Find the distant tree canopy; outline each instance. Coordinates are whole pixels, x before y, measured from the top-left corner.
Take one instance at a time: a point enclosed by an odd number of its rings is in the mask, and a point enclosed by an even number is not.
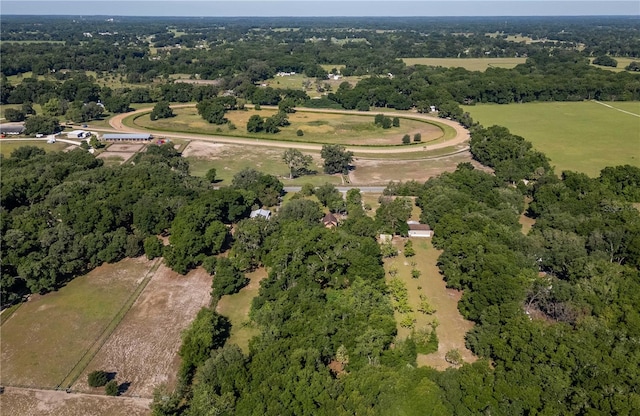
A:
[[[150,115],[150,120],[154,121],[158,119],[170,118],[175,116],[167,101],[160,101],[154,106],[153,110]]]
[[[597,57],[593,60],[593,64],[598,65],[612,67],[617,67],[618,63],[615,59],[610,56],[606,55],[602,55]]]

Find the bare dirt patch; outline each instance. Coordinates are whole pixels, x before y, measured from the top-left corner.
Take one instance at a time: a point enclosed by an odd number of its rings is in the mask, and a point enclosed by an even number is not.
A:
[[[60,415],[69,416],[142,416],[150,415],[150,399],[115,397],[78,394],[71,394],[61,391],[37,390],[20,389],[7,387],[4,393],[0,395],[0,407],[2,415],[25,415],[56,416]]]
[[[120,163],[123,163],[128,160],[136,154],[135,152],[125,153],[127,152],[113,152],[108,151],[100,153],[97,157],[97,158],[107,160],[119,160],[123,161]]]
[[[210,158],[215,157],[221,154],[224,150],[225,145],[224,144],[201,141],[191,141],[182,152],[183,157],[195,157]]]
[[[110,152],[122,152],[126,153],[135,152],[133,153],[138,152],[144,148],[146,146],[143,144],[112,144],[108,147],[107,151]]]
[[[195,317],[199,310],[210,303],[211,276],[202,269],[197,269],[184,276],[180,275],[161,265],[147,286],[129,312],[73,386],[73,390],[92,393],[102,393],[102,389],[94,390],[87,385],[87,375],[97,369],[116,373],[117,383],[129,383],[123,396],[143,397],[152,398],[153,390],[159,384],[174,385],[179,363],[177,355],[181,342],[181,333]]]

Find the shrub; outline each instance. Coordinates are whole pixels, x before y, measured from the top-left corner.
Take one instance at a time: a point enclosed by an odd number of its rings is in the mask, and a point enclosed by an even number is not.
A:
[[[399,127],[400,125],[400,121],[399,117],[394,117],[392,121],[393,128],[394,127]]]
[[[421,133],[416,133],[413,137],[413,141],[416,142],[421,142]]]
[[[91,372],[88,376],[88,383],[90,387],[100,387],[105,386],[108,382],[108,375],[105,371],[99,370],[98,370]]]
[[[304,134],[304,132],[300,129],[299,128],[296,132],[296,134],[298,137],[302,137]]]
[[[112,380],[105,384],[105,391],[106,395],[111,396],[117,396],[119,392],[118,385],[116,381]]]
[[[411,139],[410,138],[409,134],[405,134],[402,139],[402,143],[405,144],[409,144]]]

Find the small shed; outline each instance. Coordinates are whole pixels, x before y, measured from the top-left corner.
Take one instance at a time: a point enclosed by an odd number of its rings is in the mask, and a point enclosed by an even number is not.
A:
[[[255,210],[250,213],[250,218],[253,218],[262,217],[268,220],[269,220],[271,215],[271,211],[262,209],[257,209],[259,210]]]
[[[333,228],[337,226],[338,225],[338,221],[336,217],[331,213],[327,213],[323,218],[322,221],[323,225],[327,228]]]
[[[422,224],[416,221],[407,221],[408,226],[409,228],[408,233],[409,237],[431,238],[433,235],[433,230],[431,230],[428,224]]]

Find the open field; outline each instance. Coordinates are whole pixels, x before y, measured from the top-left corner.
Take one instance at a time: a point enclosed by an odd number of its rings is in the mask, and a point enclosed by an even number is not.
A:
[[[216,310],[218,313],[228,318],[232,324],[230,337],[227,341],[227,344],[237,344],[245,353],[249,353],[249,340],[254,336],[259,334],[259,330],[254,326],[250,324],[249,313],[253,299],[258,295],[261,280],[267,277],[267,271],[263,268],[256,269],[256,271],[246,274],[250,281],[248,285],[241,289],[237,294],[222,296],[218,303]]]
[[[471,71],[484,71],[490,67],[513,68],[518,64],[525,63],[526,58],[518,58],[514,57],[512,58],[404,58],[402,59],[407,66],[419,65],[450,67],[461,67]]]
[[[217,177],[220,182],[216,185],[230,185],[232,178],[236,173],[245,168],[253,168],[265,173],[276,176],[287,186],[300,185],[307,182],[319,185],[327,182],[341,184],[340,178],[334,175],[327,175],[322,173],[322,160],[318,153],[303,152],[313,156],[313,161],[311,168],[319,173],[314,175],[307,175],[290,180],[288,166],[281,160],[285,149],[271,148],[260,148],[238,145],[225,144],[194,140],[190,142],[184,150],[183,154],[190,163],[190,173],[195,176],[204,176],[210,168],[215,168]]]
[[[102,265],[86,275],[76,278],[58,291],[43,296],[33,295],[29,301],[21,305],[2,325],[0,383],[4,385],[17,385],[50,388],[55,388],[62,382],[84,355],[101,336],[126,303],[131,294],[141,282],[153,263],[141,258],[124,260],[118,263]]]
[[[463,106],[464,110],[469,112],[473,118],[484,126],[499,125],[509,128],[512,133],[519,135],[532,142],[534,147],[548,156],[557,173],[567,170],[583,172],[591,176],[597,176],[603,167],[628,164],[640,167],[640,102],[622,102],[604,103],[615,108],[611,108],[593,101],[587,102],[557,102],[493,105]],[[630,113],[626,113],[616,110],[616,108]]]
[[[414,134],[421,133],[422,143],[427,144],[445,136],[444,127],[440,127],[440,123],[436,124],[412,119],[400,118],[400,127],[385,129],[374,125],[375,112],[365,113],[361,115],[306,112],[301,110],[289,115],[290,125],[282,128],[278,134],[250,133],[245,128],[250,117],[257,114],[265,118],[274,115],[277,111],[269,109],[227,112],[226,117],[236,128],[232,130],[229,124],[220,126],[208,123],[198,113],[195,107],[183,107],[174,109],[176,117],[151,121],[148,115],[142,115],[133,119],[133,126],[153,130],[207,134],[220,134],[243,137],[311,143],[378,146],[401,145],[403,135],[408,134],[413,138]],[[302,130],[305,136],[297,136],[297,130]]]
[[[97,354],[73,386],[73,390],[94,393],[103,390],[90,388],[87,384],[87,375],[92,371],[100,369],[109,372],[115,372],[118,383],[129,383],[124,395],[151,398],[155,387],[163,383],[173,387],[180,362],[177,353],[181,344],[181,333],[190,323],[202,307],[208,306],[210,299],[211,277],[204,269],[195,269],[183,277],[161,265],[128,313]]]
[[[277,76],[266,80],[262,82],[264,84],[275,89],[285,89],[302,90],[306,92],[309,97],[321,97],[323,93],[317,91],[316,84],[316,78],[312,78],[308,77],[303,74],[294,74],[296,75],[284,76]],[[319,85],[325,89],[325,84],[329,86],[328,92],[332,92],[336,90],[342,82],[347,82],[354,86],[362,79],[366,77],[360,76],[351,76],[347,77],[342,77],[338,80],[330,79],[322,80]],[[345,66],[343,65],[324,65],[322,66],[325,70],[329,71],[334,68],[340,68]]]
[[[450,172],[454,171],[459,163],[469,162],[479,169],[486,169],[472,159],[471,155],[468,151],[452,155],[432,159],[420,160],[392,160],[356,158],[354,164],[356,168],[348,173],[352,185],[385,185],[390,181],[401,181],[405,182],[412,179],[420,182],[424,182],[430,178],[438,175],[444,172]]]
[[[25,141],[8,141],[5,139],[0,139],[0,153],[6,157],[10,156],[11,153],[16,149],[20,147],[27,146],[34,146],[43,149],[48,152],[61,151],[72,145],[67,143],[59,142],[49,144],[45,141],[41,140]]]
[[[63,391],[34,390],[6,387],[4,393],[0,394],[0,407],[3,415],[70,416],[146,416],[151,414],[150,407],[150,400],[138,398],[102,396],[81,394],[69,394]]]
[[[457,308],[457,304],[461,297],[461,292],[447,288],[436,264],[441,251],[435,249],[428,238],[412,238],[415,256],[407,258],[401,253],[397,257],[385,260],[385,271],[395,267],[398,272],[396,277],[405,282],[408,292],[408,300],[416,320],[415,329],[430,328],[429,324],[435,320],[439,323],[436,330],[439,342],[437,352],[425,355],[419,354],[417,360],[420,366],[430,366],[439,370],[443,370],[451,366],[445,360],[445,354],[450,350],[455,349],[459,350],[465,362],[472,362],[477,359],[465,346],[465,333],[472,328],[473,323],[464,319],[460,314]],[[420,303],[420,294],[425,295],[429,303],[437,311],[432,315],[425,315],[417,310]],[[411,330],[398,326],[398,339],[404,339],[411,335]],[[402,251],[406,240],[401,238],[394,238],[394,245]],[[411,276],[412,262],[415,262],[415,268],[421,272],[420,277],[416,279]],[[396,321],[401,316],[395,311]]]

